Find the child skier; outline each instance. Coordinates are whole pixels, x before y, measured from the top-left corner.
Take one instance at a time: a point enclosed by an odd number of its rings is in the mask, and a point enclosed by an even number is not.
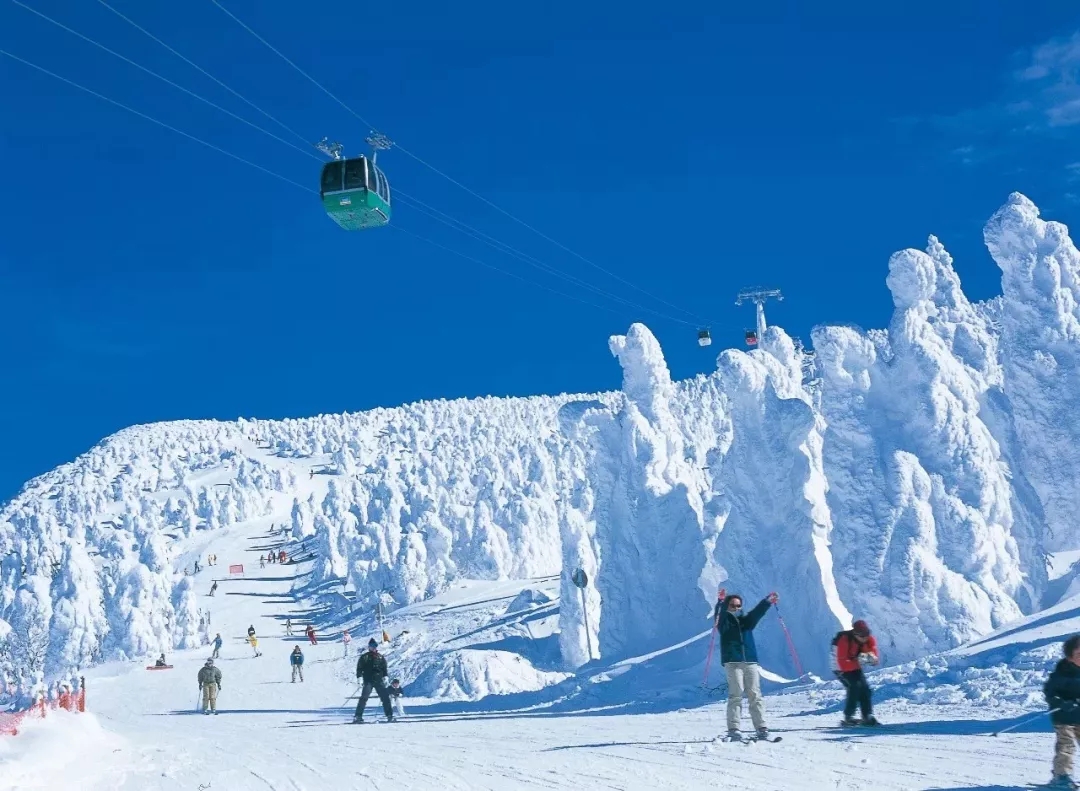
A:
[[[1072,635],[1063,644],[1064,658],[1059,661],[1044,685],[1044,695],[1051,710],[1051,719],[1056,733],[1055,752],[1053,762],[1053,778],[1047,788],[1074,789],[1079,786],[1072,778],[1073,761],[1076,750],[1076,743],[1080,738],[1080,635]]]
[[[872,692],[863,672],[862,663],[878,664],[880,660],[875,638],[871,634],[869,627],[865,620],[856,620],[850,630],[840,632],[834,638],[833,643],[835,647],[834,662],[834,671],[847,690],[842,726],[853,726],[857,725],[876,726],[880,724],[872,713]],[[861,721],[854,719],[854,713],[857,706],[860,710]]]
[[[741,739],[739,728],[743,694],[748,698],[751,717],[758,738],[768,738],[769,733],[765,721],[764,705],[760,689],[760,670],[752,631],[778,597],[775,592],[771,593],[746,614],[742,613],[743,598],[737,594],[727,595],[725,590],[721,589],[718,594],[718,601],[713,615],[719,635],[721,654],[721,662],[725,669],[728,689],[727,716],[728,739]]]
[[[299,675],[301,683],[304,681],[302,670],[304,659],[300,646],[296,645],[290,655],[290,662],[292,669],[292,683],[296,682],[297,675]]]
[[[400,680],[396,678],[391,681],[390,687],[387,692],[390,695],[395,716],[401,717],[405,714],[401,700],[404,694],[402,687],[400,685]]]

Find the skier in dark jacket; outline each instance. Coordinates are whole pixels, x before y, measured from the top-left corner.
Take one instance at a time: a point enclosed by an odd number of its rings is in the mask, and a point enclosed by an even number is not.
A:
[[[1063,643],[1064,658],[1059,661],[1044,685],[1044,694],[1048,705],[1052,711],[1051,718],[1056,734],[1053,776],[1049,788],[1073,789],[1077,787],[1072,777],[1073,760],[1076,752],[1076,743],[1080,738],[1080,635],[1073,635]]]
[[[197,677],[199,688],[202,693],[202,707],[203,713],[209,715],[212,711],[216,716],[216,699],[221,687],[222,674],[220,670],[214,666],[212,659],[207,659],[203,667],[199,671]]]
[[[353,722],[362,724],[364,708],[374,688],[382,703],[387,722],[393,721],[393,713],[390,697],[385,682],[388,672],[387,664],[385,658],[377,652],[378,642],[373,638],[368,641],[368,651],[362,654],[357,662],[356,675],[358,682],[362,681],[363,686],[357,705]]]
[[[715,624],[719,633],[721,656],[721,662],[725,669],[728,687],[727,724],[729,738],[740,738],[739,724],[743,694],[747,696],[752,720],[759,739],[768,737],[768,730],[765,723],[764,708],[760,687],[760,670],[752,631],[778,597],[776,593],[771,593],[748,613],[742,614],[742,597],[736,594],[728,595],[723,588],[718,592],[718,600],[714,613]]]
[[[290,662],[292,669],[292,683],[296,682],[297,675],[299,675],[301,683],[304,681],[302,669],[304,658],[300,646],[296,645],[290,655]]]

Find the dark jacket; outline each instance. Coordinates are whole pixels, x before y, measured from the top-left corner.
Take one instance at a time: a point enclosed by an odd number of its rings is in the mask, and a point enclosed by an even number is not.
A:
[[[293,665],[302,665],[304,662],[304,657],[302,652],[294,652],[290,654],[290,663]]]
[[[215,683],[220,689],[222,676],[221,672],[218,668],[211,666],[203,666],[198,673],[198,681],[200,689],[204,684]]]
[[[727,601],[738,596],[730,596],[717,603],[713,618],[719,618],[719,629],[721,656],[721,663],[736,662],[744,662],[757,663],[758,659],[752,631],[771,605],[765,598],[748,613],[736,616],[727,611]]]
[[[1044,686],[1044,693],[1049,709],[1060,709],[1050,716],[1054,725],[1063,725],[1080,726],[1080,668],[1067,659],[1061,659],[1050,675]]]
[[[384,678],[388,675],[388,669],[386,660],[379,652],[368,652],[362,653],[357,663],[356,674],[357,678],[361,678],[366,683],[373,683]]]

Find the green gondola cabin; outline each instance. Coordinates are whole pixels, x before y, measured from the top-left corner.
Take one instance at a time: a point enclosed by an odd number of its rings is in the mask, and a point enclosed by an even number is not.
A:
[[[391,214],[390,188],[386,177],[366,156],[330,161],[322,168],[320,194],[325,209],[330,217],[346,230],[360,230],[384,226],[389,223]]]

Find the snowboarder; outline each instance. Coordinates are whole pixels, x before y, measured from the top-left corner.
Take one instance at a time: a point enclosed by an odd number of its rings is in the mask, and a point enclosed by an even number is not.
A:
[[[725,668],[728,688],[727,719],[728,738],[741,739],[739,728],[743,694],[748,698],[751,718],[758,738],[768,738],[768,730],[765,721],[764,705],[760,689],[760,670],[752,631],[771,606],[779,600],[775,592],[771,593],[747,614],[742,613],[743,598],[736,594],[727,595],[725,590],[721,589],[718,594],[718,600],[714,613],[714,618],[719,634],[722,664]]]
[[[348,657],[349,647],[351,641],[351,637],[348,630],[344,629],[342,638],[344,647],[344,657]]]
[[[302,670],[304,659],[300,646],[296,645],[290,656],[290,662],[292,669],[292,683],[296,682],[297,675],[299,675],[301,683],[304,681]]]
[[[877,645],[865,620],[855,620],[851,630],[841,631],[833,638],[835,670],[834,671],[847,690],[843,719],[841,725],[846,726],[863,725],[876,727],[879,723],[872,713],[872,692],[862,669],[862,663],[878,664],[880,660]],[[860,709],[861,721],[854,718],[855,707]]]
[[[202,707],[203,713],[209,715],[212,710],[216,716],[216,699],[221,687],[222,674],[220,670],[214,666],[213,659],[208,659],[198,673],[199,688],[202,693]]]
[[[311,645],[317,645],[317,641],[314,630],[313,625],[309,624],[306,629],[305,633],[309,640]]]
[[[368,643],[368,652],[362,653],[358,661],[356,671],[357,681],[363,684],[361,694],[357,705],[353,722],[362,724],[364,708],[373,689],[377,692],[382,704],[387,723],[393,721],[393,713],[388,691],[385,684],[385,679],[388,674],[386,659],[378,653],[378,642],[372,637]]]
[[[166,667],[167,664],[164,653],[156,660],[155,665],[157,667]]]
[[[1080,635],[1072,635],[1063,644],[1064,658],[1058,662],[1044,686],[1044,694],[1051,713],[1051,720],[1056,733],[1055,750],[1053,762],[1053,777],[1048,788],[1074,789],[1078,787],[1072,776],[1073,763],[1077,748],[1076,743],[1080,738]]]
[[[219,658],[220,650],[222,646],[223,642],[220,633],[217,633],[212,643],[214,648],[211,659]]]
[[[286,636],[292,636],[292,631],[291,618],[287,618],[286,623],[285,621]]]
[[[403,689],[400,685],[400,680],[396,678],[391,681],[391,684],[388,692],[392,700],[392,704],[395,716],[400,717],[405,715],[401,699],[404,695]]]
[[[211,586],[209,595],[212,597],[215,593],[218,587],[218,582],[215,580]]]

